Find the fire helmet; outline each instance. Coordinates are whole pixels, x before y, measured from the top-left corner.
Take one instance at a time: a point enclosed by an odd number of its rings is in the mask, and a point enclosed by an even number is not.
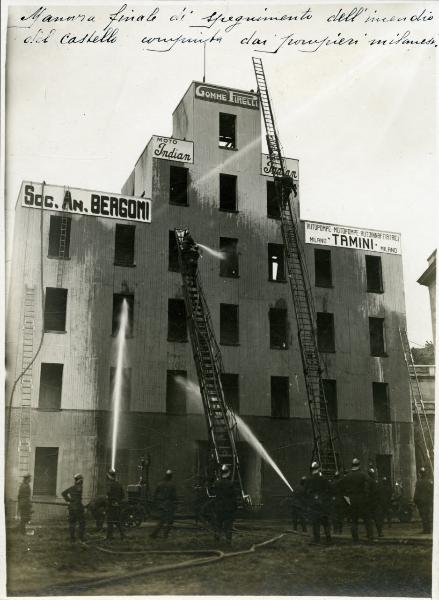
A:
[[[352,463],[352,470],[359,470],[360,466],[360,462],[358,458],[353,458]]]
[[[227,464],[223,464],[221,467],[221,476],[225,478],[226,477],[228,477],[230,473],[230,469],[228,465]]]
[[[116,472],[115,470],[110,468],[107,473],[107,478],[110,479],[115,479],[116,477]]]
[[[74,481],[77,482],[82,482],[83,480],[83,475],[79,473],[78,473],[74,475]]]
[[[173,475],[173,473],[171,469],[167,469],[165,474],[167,475],[165,476],[169,476],[168,477]]]
[[[26,482],[26,480],[30,480],[31,479],[31,475],[28,473],[24,475],[23,478]]]
[[[314,461],[311,465],[311,472],[314,473],[318,472],[320,470],[320,466],[318,462]]]

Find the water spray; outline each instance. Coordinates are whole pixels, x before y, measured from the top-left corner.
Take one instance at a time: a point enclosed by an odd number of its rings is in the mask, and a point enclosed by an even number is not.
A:
[[[216,258],[220,260],[224,260],[226,259],[226,255],[225,253],[221,251],[215,250],[205,245],[198,242],[197,241],[197,245],[201,248],[202,248],[207,252]]]
[[[116,340],[117,352],[117,358],[114,382],[112,394],[113,420],[111,455],[111,469],[115,469],[116,455],[120,413],[121,399],[123,376],[123,361],[125,353],[126,336],[128,325],[128,302],[124,298],[121,309],[119,328]]]

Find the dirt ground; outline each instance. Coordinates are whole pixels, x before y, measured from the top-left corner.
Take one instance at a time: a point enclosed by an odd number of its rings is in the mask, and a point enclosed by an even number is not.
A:
[[[84,546],[78,542],[71,544],[68,539],[67,523],[48,523],[28,528],[33,535],[22,536],[17,532],[15,524],[7,529],[7,593],[12,596],[65,595],[249,595],[338,595],[431,597],[431,536],[419,535],[419,523],[404,525],[397,523],[385,531],[385,537],[373,542],[352,543],[347,532],[335,537],[332,545],[312,545],[308,535],[293,533],[287,521],[237,521],[232,546],[214,542],[212,532],[195,527],[192,521],[177,522],[169,539],[150,540],[148,534],[153,523],[146,523],[141,528],[128,530],[126,541],[105,542],[103,535],[92,533],[91,526]],[[183,566],[179,563],[212,560],[204,564]],[[240,553],[271,539],[272,543],[256,547],[250,552]]]

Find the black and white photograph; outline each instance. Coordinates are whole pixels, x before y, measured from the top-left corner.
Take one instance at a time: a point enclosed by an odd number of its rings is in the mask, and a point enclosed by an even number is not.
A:
[[[437,98],[439,8],[437,2],[264,2],[164,0],[137,2],[2,2],[2,148],[4,328],[4,491],[2,597],[141,596],[284,596],[438,598],[438,495],[434,485],[437,205],[439,192]]]

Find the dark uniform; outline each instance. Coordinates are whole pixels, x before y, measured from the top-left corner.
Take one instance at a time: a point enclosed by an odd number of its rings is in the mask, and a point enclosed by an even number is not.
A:
[[[214,508],[216,529],[215,538],[218,541],[223,533],[228,544],[230,544],[232,540],[232,534],[233,524],[237,507],[236,496],[236,492],[234,484],[231,480],[226,477],[217,480],[213,487],[213,492],[215,496],[214,503]]]
[[[124,491],[122,485],[115,479],[109,479],[107,491],[107,539],[113,539],[113,528],[117,526],[122,540],[124,536],[123,524],[121,520],[121,509],[124,496]]]
[[[341,490],[344,497],[348,498],[347,502],[348,506],[348,513],[351,519],[351,531],[353,540],[358,542],[358,523],[360,518],[364,521],[368,539],[372,539],[373,535],[370,518],[369,499],[369,488],[370,490],[369,478],[366,474],[359,470],[352,470],[345,475],[341,482]]]
[[[432,481],[428,479],[425,472],[420,472],[420,478],[416,483],[414,497],[414,502],[416,505],[421,518],[423,529],[423,533],[432,533],[432,521],[433,499],[433,491],[434,487]]]
[[[318,470],[310,475],[305,482],[305,493],[308,506],[308,510],[312,525],[314,542],[318,543],[320,540],[320,527],[323,526],[327,543],[331,541],[331,537],[329,519],[330,507],[331,487],[329,482]]]
[[[375,477],[374,471],[368,470],[369,480],[369,516],[371,520],[375,524],[379,538],[383,536],[382,530],[383,530],[384,513],[382,504],[380,484],[378,482]]]
[[[392,489],[391,482],[384,476],[379,483],[379,493],[381,505],[383,513],[383,520],[387,520],[388,527],[391,527],[392,513],[391,507],[392,493]]]
[[[149,537],[156,538],[163,527],[164,531],[164,537],[167,538],[174,521],[177,497],[175,484],[172,480],[172,475],[166,475],[164,479],[157,485],[154,496],[154,503],[158,511],[159,516],[159,520]]]
[[[306,477],[303,477],[300,482],[299,486],[294,491],[291,498],[291,514],[293,529],[295,531],[297,531],[299,523],[303,532],[307,531],[305,514],[306,512],[306,500],[305,489]]]
[[[182,244],[182,252],[186,267],[188,271],[192,276],[196,275],[200,253],[197,245],[190,234],[191,233],[186,233],[183,239]]]
[[[30,481],[30,477],[25,476],[19,488],[18,495],[18,511],[20,518],[20,522],[19,531],[24,534],[26,530],[26,525],[30,522],[32,511],[31,494]]]
[[[107,507],[107,496],[101,495],[92,499],[87,506],[87,511],[91,513],[96,522],[96,531],[98,532],[102,530],[106,515]]]
[[[343,529],[343,525],[344,519],[346,515],[346,503],[343,497],[341,485],[342,478],[338,472],[334,477],[331,485],[332,493],[331,504],[332,524],[334,533],[341,534]]]
[[[83,541],[85,532],[85,522],[84,507],[82,503],[82,495],[83,489],[82,480],[75,483],[75,484],[62,492],[62,496],[68,504],[69,522],[69,529],[71,541],[75,541],[76,525],[78,525],[79,540]]]

